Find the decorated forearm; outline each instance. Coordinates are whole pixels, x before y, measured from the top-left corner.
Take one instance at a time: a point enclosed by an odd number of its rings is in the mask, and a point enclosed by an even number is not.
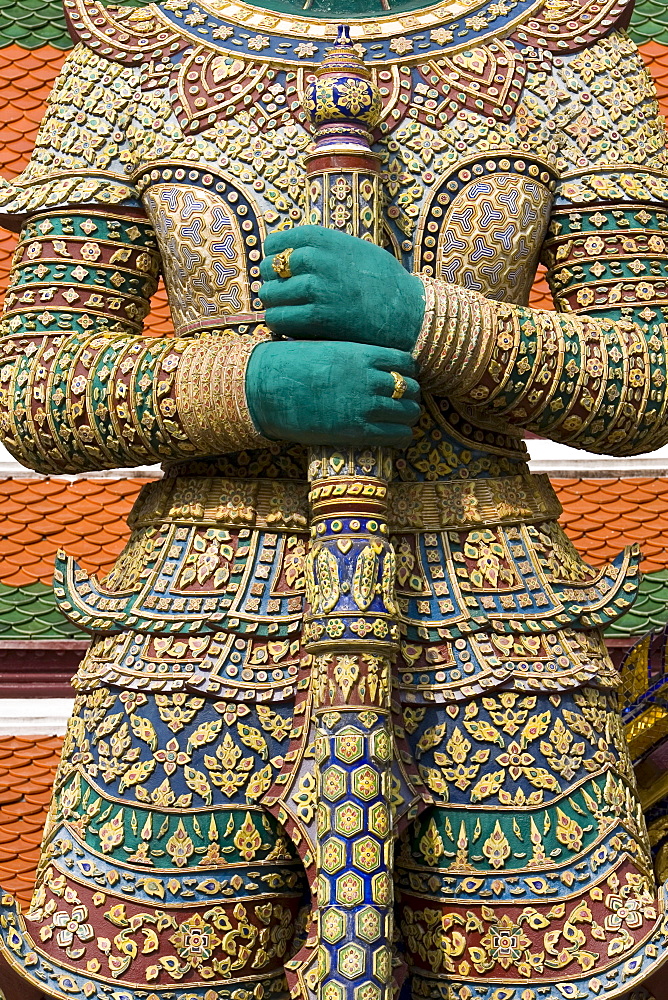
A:
[[[543,436],[589,450],[615,454],[631,454],[656,449],[668,441],[666,422],[668,359],[664,309],[668,307],[668,241],[659,232],[668,225],[668,214],[654,206],[599,208],[586,212],[562,211],[554,216],[545,252],[550,284],[559,312],[550,312],[493,302],[476,293],[424,277],[427,299],[425,320],[414,352],[421,370],[423,388],[435,392],[447,392],[465,402],[490,410]]]
[[[140,336],[159,271],[159,257],[152,228],[139,218],[93,211],[35,217],[24,228],[17,249],[5,303],[0,342],[0,430],[4,442],[21,463],[43,472],[75,472],[148,463],[261,446],[263,440],[255,429],[245,402],[244,383],[246,365],[257,338],[207,335],[205,339],[155,339]]]

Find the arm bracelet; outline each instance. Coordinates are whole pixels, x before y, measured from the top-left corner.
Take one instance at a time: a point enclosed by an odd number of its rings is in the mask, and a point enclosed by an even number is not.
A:
[[[246,370],[251,354],[257,345],[269,339],[269,334],[250,336],[231,335],[220,337],[207,336],[192,342],[185,350],[178,370],[176,399],[180,418],[190,440],[205,454],[220,454],[269,446],[272,442],[260,434],[254,425],[247,402],[245,387]]]
[[[419,367],[421,384],[426,391],[461,395],[476,384],[485,368],[492,350],[497,326],[496,303],[471,290],[423,275],[418,275],[424,286],[426,302],[424,320],[412,354]]]

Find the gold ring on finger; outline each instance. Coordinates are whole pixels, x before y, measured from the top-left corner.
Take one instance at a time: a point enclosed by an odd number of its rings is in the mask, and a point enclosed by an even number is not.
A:
[[[392,370],[390,373],[394,381],[394,388],[391,399],[401,399],[406,392],[408,386],[404,377],[400,374]]]
[[[286,248],[285,250],[275,255],[272,261],[272,267],[279,278],[283,279],[287,279],[292,276],[292,272],[290,268],[290,257],[294,251],[294,248]]]

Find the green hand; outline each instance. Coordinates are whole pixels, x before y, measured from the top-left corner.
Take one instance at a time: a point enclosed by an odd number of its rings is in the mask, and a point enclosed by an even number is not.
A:
[[[424,315],[425,299],[421,281],[405,269],[394,256],[376,245],[338,231],[315,226],[302,226],[268,235],[264,245],[265,257],[261,266],[261,275],[265,282],[258,293],[266,309],[266,323],[276,333],[294,339],[343,340],[394,348],[410,352],[414,347]],[[288,248],[294,248],[289,261],[292,277],[280,280],[272,266],[273,255]]]
[[[413,378],[417,369],[410,355],[401,351],[351,343],[281,341],[261,343],[252,353],[246,375],[246,393],[252,417],[259,430],[267,437],[313,445],[378,444],[399,448],[406,447],[411,441],[411,427],[419,417],[419,385]],[[395,384],[392,371],[405,377],[406,389],[402,399],[391,399]]]

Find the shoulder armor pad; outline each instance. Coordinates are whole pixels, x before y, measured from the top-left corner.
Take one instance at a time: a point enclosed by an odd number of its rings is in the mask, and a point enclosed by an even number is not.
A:
[[[511,37],[524,46],[529,45],[565,54],[584,49],[615,30],[623,30],[627,28],[631,18],[635,0],[567,0],[545,0],[536,13],[516,30]]]
[[[188,46],[192,42],[161,17],[157,4],[132,8],[102,5],[94,0],[64,0],[64,8],[69,31],[74,41],[82,43],[107,59],[127,65],[140,65],[144,62],[168,56]]]

